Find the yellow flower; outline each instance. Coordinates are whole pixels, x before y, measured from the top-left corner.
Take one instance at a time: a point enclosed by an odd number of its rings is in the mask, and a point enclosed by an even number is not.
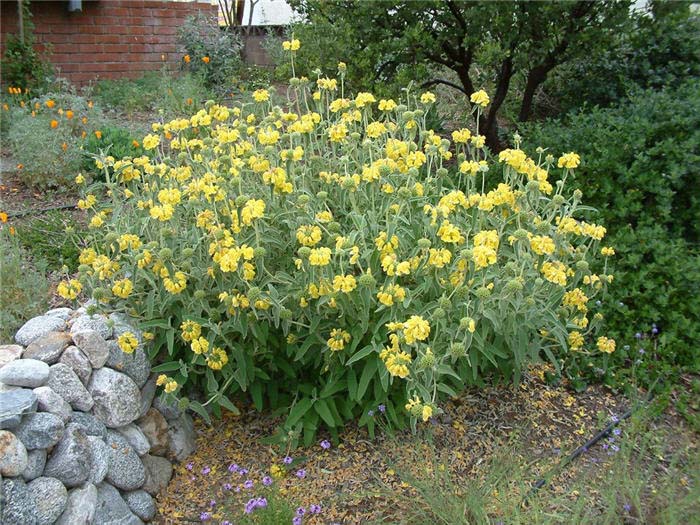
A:
[[[580,163],[580,159],[579,155],[573,152],[562,155],[558,160],[558,167],[561,168],[573,169],[578,167]]]
[[[394,100],[390,99],[383,99],[379,101],[378,110],[386,112],[394,110],[397,106],[396,102]]]
[[[431,406],[429,405],[424,405],[422,411],[422,418],[423,422],[427,422],[432,415],[433,414],[433,410]]]
[[[554,242],[550,237],[546,236],[534,236],[530,238],[530,244],[531,248],[535,253],[539,255],[551,254],[555,251],[555,246]]]
[[[331,212],[329,211],[324,211],[317,213],[315,217],[317,221],[321,222],[322,223],[327,223],[332,221],[333,220],[333,216]]]
[[[482,107],[486,107],[490,102],[489,96],[487,94],[484,90],[480,90],[471,94],[470,99],[471,103],[478,105]]]
[[[447,249],[436,249],[430,248],[429,253],[428,264],[437,268],[442,268],[451,261],[452,253]]]
[[[251,199],[246,202],[241,212],[241,220],[243,224],[248,225],[252,224],[253,220],[257,218],[263,218],[266,205],[264,201],[259,199]]]
[[[138,346],[138,340],[132,332],[127,331],[120,335],[118,339],[118,345],[123,352],[129,354],[133,353]]]
[[[296,51],[300,49],[300,42],[298,39],[294,39],[290,41],[284,41],[282,45],[283,45],[283,49],[286,51],[292,51],[292,52]]]
[[[192,351],[196,354],[206,354],[208,350],[209,346],[209,342],[203,337],[199,337],[192,340],[191,345],[190,344]]]
[[[461,233],[459,229],[448,221],[449,220],[444,220],[441,225],[437,233],[441,240],[446,243],[454,243],[456,244],[464,242],[464,238]]]
[[[164,391],[167,393],[171,393],[175,391],[178,387],[178,383],[174,380],[173,379],[169,379],[166,383],[164,387]]]
[[[562,263],[557,261],[551,262],[547,261],[542,264],[541,268],[541,272],[546,279],[551,282],[565,287],[567,280],[567,267]]]
[[[75,183],[78,184],[82,184],[85,182],[85,178],[84,177],[82,174],[78,174],[75,178]]]
[[[403,323],[403,332],[406,343],[411,344],[418,340],[418,341],[422,341],[428,338],[431,329],[429,323],[420,316],[413,315],[408,320]]]
[[[372,103],[377,102],[375,98],[371,93],[365,92],[361,92],[357,94],[355,99],[356,107],[361,108]]]
[[[151,150],[157,147],[160,143],[160,135],[149,134],[144,137],[142,142],[144,150]]]
[[[357,286],[356,280],[353,275],[348,274],[344,276],[339,275],[335,276],[333,280],[333,289],[337,292],[341,291],[345,293],[349,293],[353,291]]]
[[[131,280],[127,278],[115,282],[112,288],[112,292],[118,297],[125,299],[128,297],[133,289],[133,284]]]
[[[465,128],[461,128],[463,129],[456,130],[452,132],[452,138],[453,142],[466,144],[471,137],[471,131]]]
[[[482,148],[485,144],[485,136],[479,135],[473,135],[470,140],[472,144],[475,148]]]
[[[226,353],[223,349],[219,347],[215,347],[210,354],[206,359],[207,366],[213,370],[221,370],[228,362],[228,357]]]
[[[614,339],[609,338],[602,336],[597,339],[597,348],[602,352],[610,354],[614,352],[616,348],[616,344]]]
[[[344,349],[346,344],[351,341],[351,335],[347,332],[343,330],[335,328],[331,332],[330,337],[327,341],[328,347],[333,351],[339,351]]]
[[[584,341],[583,335],[578,331],[572,331],[568,336],[568,343],[572,351],[573,350],[577,350],[583,347]]]
[[[583,312],[587,312],[587,306],[588,298],[582,290],[576,287],[575,289],[565,293],[563,299],[563,306],[575,307],[579,311]]]
[[[314,246],[320,242],[322,238],[322,233],[321,229],[317,226],[307,225],[302,225],[297,229],[296,234],[296,238],[298,242],[304,246],[310,247]]]
[[[257,102],[264,102],[269,100],[270,96],[269,91],[265,89],[259,89],[253,92],[253,99]]]
[[[328,132],[331,142],[339,142],[343,141],[346,137],[348,132],[347,128],[344,123],[340,123],[330,127]]]
[[[76,299],[82,290],[82,286],[80,282],[74,279],[70,279],[69,281],[63,281],[59,284],[57,288],[57,292],[61,297],[65,299],[72,300]]]
[[[436,96],[431,92],[426,92],[421,95],[420,100],[422,104],[434,103],[436,100]]]
[[[611,247],[604,247],[602,248],[601,249],[601,254],[606,257],[615,255],[615,250]]]
[[[331,252],[330,248],[324,247],[312,249],[309,257],[309,261],[310,265],[315,266],[325,266],[329,264],[331,256]]]

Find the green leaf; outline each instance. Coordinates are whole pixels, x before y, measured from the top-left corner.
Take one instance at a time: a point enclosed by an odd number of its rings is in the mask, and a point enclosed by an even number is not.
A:
[[[180,368],[182,361],[168,361],[170,362],[163,363],[152,368],[152,373],[168,372],[177,370]]]
[[[250,391],[251,397],[255,406],[258,411],[262,411],[263,407],[262,386],[260,382],[256,382],[251,385]]]
[[[349,366],[358,361],[362,359],[374,351],[374,346],[371,344],[364,347],[353,355],[346,363],[346,366]]]
[[[286,421],[286,425],[290,427],[294,426],[302,417],[306,414],[313,404],[312,399],[308,398],[303,398],[294,405],[290,411]]]
[[[314,410],[319,414],[326,424],[330,427],[336,427],[336,422],[328,406],[327,402],[323,399],[318,399],[313,405]]]
[[[190,401],[189,408],[195,412],[203,418],[211,426],[211,419],[205,407],[200,403],[196,401]]]
[[[370,382],[377,370],[378,361],[376,358],[367,362],[364,368],[359,382],[357,391],[356,400],[360,401],[364,395]]]
[[[231,412],[235,415],[240,415],[240,411],[225,395],[221,395],[218,400],[220,405],[222,406]]]

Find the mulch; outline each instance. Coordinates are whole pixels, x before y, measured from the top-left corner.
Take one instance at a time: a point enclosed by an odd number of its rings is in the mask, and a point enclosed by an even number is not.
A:
[[[410,503],[412,487],[398,476],[397,471],[417,474],[433,468],[448,469],[454,480],[478,479],[486,465],[509,447],[518,451],[517,462],[528,468],[534,482],[567,454],[586,441],[614,415],[619,415],[628,407],[624,398],[599,387],[592,387],[581,393],[573,393],[562,386],[551,386],[544,382],[545,366],[533,368],[520,385],[500,385],[467,391],[443,406],[445,413],[424,424],[423,439],[403,430],[392,437],[385,433],[371,440],[365,429],[349,425],[340,433],[340,443],[325,451],[318,443],[310,448],[289,452],[296,460],[286,477],[274,481],[274,485],[295,506],[321,505],[324,512],[315,516],[304,515],[305,524],[324,523],[352,524],[382,521],[395,523],[402,512],[391,492],[403,494]],[[259,495],[262,477],[269,474],[271,465],[282,466],[283,453],[273,446],[262,444],[261,440],[272,435],[282,420],[251,409],[238,416],[227,414],[211,426],[200,420],[195,423],[198,435],[196,452],[185,463],[178,465],[167,491],[158,498],[158,523],[198,523],[202,512],[210,512],[213,524],[228,520],[235,524],[242,515],[245,502]],[[575,475],[576,470],[599,464],[605,460],[606,454],[603,450],[592,450],[574,466],[561,474],[548,490],[566,491],[566,481]],[[249,470],[244,476],[228,471],[232,464]],[[299,467],[307,472],[303,480],[294,475]],[[246,489],[242,484],[249,479],[255,483],[253,489]],[[434,445],[428,447],[426,434]]]

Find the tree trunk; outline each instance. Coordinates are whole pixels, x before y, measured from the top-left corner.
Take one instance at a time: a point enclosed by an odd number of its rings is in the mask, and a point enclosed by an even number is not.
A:
[[[527,79],[526,86],[524,91],[518,118],[519,122],[525,122],[530,118],[532,111],[532,104],[535,93],[537,89],[544,81],[547,75],[547,70],[540,67],[536,67],[529,72]]]

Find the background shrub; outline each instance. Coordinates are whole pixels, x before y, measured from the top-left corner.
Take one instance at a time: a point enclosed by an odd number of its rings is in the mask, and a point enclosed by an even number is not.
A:
[[[232,83],[241,73],[243,69],[243,61],[241,57],[242,43],[237,34],[227,28],[220,27],[216,16],[209,16],[199,13],[188,18],[178,32],[179,41],[190,61],[183,61],[184,69],[201,76],[207,89],[214,89],[219,95],[228,92]]]
[[[651,380],[668,371],[669,366],[696,367],[698,362],[697,343],[700,333],[700,259],[698,255],[698,242],[700,238],[700,149],[700,81],[693,79],[674,89],[640,91],[620,107],[581,112],[561,121],[550,121],[528,128],[526,134],[528,144],[547,146],[555,156],[559,151],[575,150],[581,154],[582,164],[572,184],[582,190],[588,202],[600,210],[598,216],[609,228],[609,241],[619,253],[614,262],[615,281],[609,300],[603,305],[608,329],[618,337],[630,340],[637,331],[646,339],[655,324],[659,332],[645,347],[658,346],[657,361],[649,364]],[[638,359],[636,345],[626,357],[624,350],[609,359],[623,369]],[[614,382],[614,371],[606,379]]]

